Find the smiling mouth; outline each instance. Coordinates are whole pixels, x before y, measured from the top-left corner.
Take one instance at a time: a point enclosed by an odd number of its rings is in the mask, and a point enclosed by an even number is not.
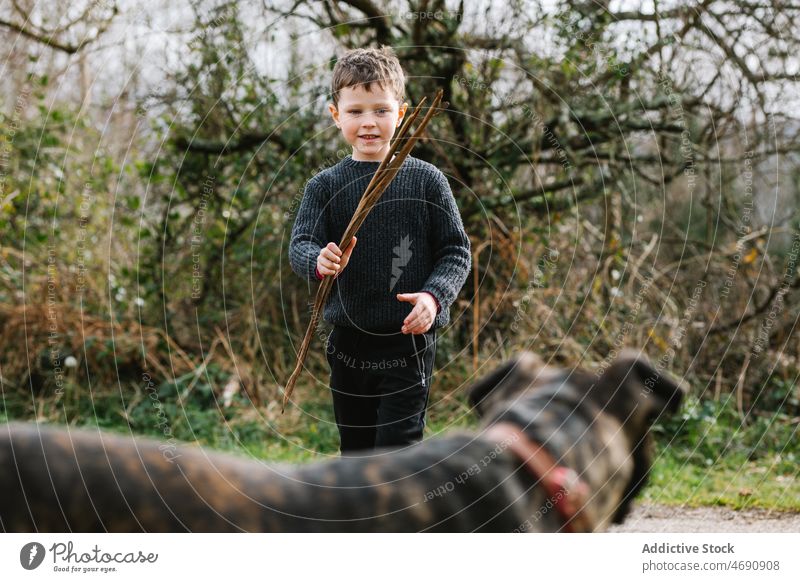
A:
[[[372,141],[378,139],[379,135],[370,134],[360,135],[359,137],[367,141]]]

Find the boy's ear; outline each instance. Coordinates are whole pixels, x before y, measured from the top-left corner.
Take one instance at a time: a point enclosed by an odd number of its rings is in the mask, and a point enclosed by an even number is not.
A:
[[[402,121],[409,106],[407,102],[403,102],[400,106],[399,109],[399,113],[397,122],[397,126],[400,126]]]
[[[333,119],[337,126],[338,128],[339,120],[339,114],[338,110],[334,104],[333,103],[329,103],[329,110]]]

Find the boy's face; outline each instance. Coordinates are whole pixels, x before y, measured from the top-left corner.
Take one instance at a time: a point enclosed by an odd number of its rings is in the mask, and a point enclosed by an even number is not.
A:
[[[391,138],[405,114],[408,104],[400,104],[397,98],[378,83],[373,81],[370,92],[362,86],[345,87],[339,92],[338,108],[330,103],[329,109],[336,125],[340,128],[345,139],[353,148],[352,159],[362,161],[381,161],[389,150]]]

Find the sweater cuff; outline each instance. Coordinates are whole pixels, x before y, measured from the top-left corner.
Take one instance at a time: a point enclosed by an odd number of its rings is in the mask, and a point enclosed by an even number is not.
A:
[[[426,291],[422,291],[425,293],[431,296],[434,300],[436,304],[437,310],[437,316],[441,309],[441,305],[439,301],[433,293]]]

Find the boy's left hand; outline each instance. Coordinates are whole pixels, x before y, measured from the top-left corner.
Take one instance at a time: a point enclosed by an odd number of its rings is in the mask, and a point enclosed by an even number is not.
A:
[[[402,329],[402,334],[421,334],[428,331],[432,325],[436,316],[437,312],[436,302],[432,295],[426,292],[414,293],[397,294],[397,299],[401,301],[406,301],[410,303],[414,306],[411,312],[404,321]]]

